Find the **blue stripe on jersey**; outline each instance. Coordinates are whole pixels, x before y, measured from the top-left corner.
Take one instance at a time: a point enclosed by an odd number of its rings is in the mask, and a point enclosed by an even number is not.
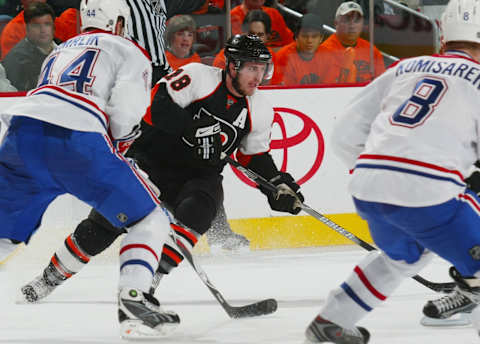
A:
[[[84,106],[69,99],[56,94],[48,91],[42,91],[35,93],[35,95],[41,94],[45,94],[51,96],[69,103],[91,114],[97,118],[108,133],[108,129],[101,116],[100,116],[96,113],[90,109]]]
[[[367,311],[371,311],[373,309],[372,308],[362,301],[358,295],[345,283],[345,282],[341,284],[341,288],[361,307]]]
[[[153,277],[154,273],[153,269],[150,264],[149,265],[146,261],[138,259],[130,259],[132,260],[128,260],[121,265],[120,270],[122,270],[125,266],[132,265],[141,265],[145,267],[151,272],[151,273]]]
[[[464,187],[467,184],[459,182],[456,180],[452,178],[439,176],[423,172],[397,167],[383,165],[369,164],[359,164],[355,166],[355,169],[360,168],[366,168],[377,169],[390,170],[400,172],[417,175],[433,179],[448,181],[452,182],[457,185]]]

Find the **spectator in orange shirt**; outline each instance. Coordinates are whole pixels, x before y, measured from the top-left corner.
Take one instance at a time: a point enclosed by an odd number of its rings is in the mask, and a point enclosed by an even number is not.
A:
[[[360,5],[352,1],[341,3],[337,10],[334,24],[337,32],[333,34],[322,44],[322,48],[327,49],[333,60],[333,65],[329,66],[329,74],[327,82],[346,82],[353,79],[356,82],[368,82],[385,71],[384,59],[378,49],[374,46],[374,74],[370,69],[370,43],[363,39],[359,38],[362,31],[364,22],[363,11]]]
[[[192,50],[196,31],[196,24],[193,18],[188,15],[178,15],[171,18],[167,23],[165,35],[165,39],[167,46],[166,57],[171,67],[175,70],[184,65],[189,63],[196,62],[200,63],[201,61],[200,56]]]
[[[323,28],[319,16],[310,13],[303,16],[295,38],[295,41],[279,50],[276,54],[275,69],[271,84],[295,85],[304,84],[317,84],[324,81],[325,73],[329,70],[324,67],[328,64],[328,56],[323,56],[320,46],[323,40],[324,34]]]
[[[24,10],[23,10],[7,24],[3,30],[0,39],[0,43],[2,58],[3,59],[12,48],[26,36],[26,26],[24,18]],[[76,35],[77,33],[77,9],[71,8],[62,13],[60,16],[55,19],[55,27],[56,25],[55,37],[61,41],[64,41]],[[21,0],[23,8],[26,8],[30,3],[37,2],[45,3],[47,0]]]
[[[290,43],[293,41],[293,34],[286,24],[284,19],[278,10],[274,8],[263,6],[266,0],[243,0],[242,4],[233,8],[231,11],[231,15],[232,35],[238,34],[242,33],[242,24],[249,11],[261,9],[268,14],[271,20],[271,35],[267,45],[273,47],[280,47]]]
[[[245,17],[242,27],[242,34],[256,35],[265,43],[269,40],[271,33],[271,21],[269,16],[262,10],[251,10]],[[224,49],[222,49],[216,56],[213,62],[213,66],[218,67],[224,69],[226,64],[225,60]],[[267,47],[272,55],[272,63],[275,63],[275,55],[273,51],[270,47]]]

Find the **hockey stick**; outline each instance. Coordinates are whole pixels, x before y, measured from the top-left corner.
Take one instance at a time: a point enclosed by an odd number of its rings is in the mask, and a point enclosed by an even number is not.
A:
[[[376,248],[368,243],[359,238],[347,230],[313,209],[304,203],[302,203],[301,207],[303,211],[315,218],[340,234],[368,251],[376,250]],[[236,168],[257,184],[267,189],[272,192],[277,192],[277,187],[253,171],[245,167],[225,154],[223,154],[221,159],[223,159]],[[411,277],[428,288],[437,292],[450,293],[454,288],[456,284],[454,282],[438,283],[429,281],[418,275]]]
[[[219,291],[211,282],[203,269],[195,261],[191,253],[180,240],[176,238],[175,234],[171,231],[170,236],[197,274],[226,312],[231,318],[241,318],[252,317],[271,314],[277,310],[278,305],[276,299],[267,299],[243,306],[233,306],[228,303]]]

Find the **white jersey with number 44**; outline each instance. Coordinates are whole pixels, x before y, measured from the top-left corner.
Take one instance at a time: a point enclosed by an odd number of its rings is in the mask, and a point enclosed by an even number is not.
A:
[[[480,64],[462,52],[452,51],[444,55],[422,56],[403,60],[394,65],[360,92],[348,106],[336,125],[333,135],[333,144],[337,154],[354,172],[349,187],[352,196],[362,200],[415,207],[439,204],[456,197],[465,190],[464,178],[468,176],[474,162],[479,159],[480,123]]]
[[[74,130],[104,133],[108,133],[112,139],[119,139],[129,134],[134,126],[139,123],[150,101],[151,65],[148,53],[132,41],[116,35],[98,30],[79,35],[61,44],[45,59],[37,88],[29,92],[24,99],[5,111],[6,116],[19,115],[34,118]]]

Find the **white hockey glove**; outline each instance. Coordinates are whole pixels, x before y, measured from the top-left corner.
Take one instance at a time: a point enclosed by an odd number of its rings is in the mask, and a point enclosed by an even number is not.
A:
[[[129,134],[121,138],[113,140],[113,144],[117,151],[124,155],[136,139],[140,136],[142,132],[140,129],[140,125],[138,123],[132,130]]]
[[[182,137],[183,141],[193,149],[193,157],[197,160],[215,165],[220,162],[220,155],[222,151],[222,144],[220,134],[221,130],[220,123],[209,113],[202,107],[197,114],[193,116],[192,121],[187,126]]]

